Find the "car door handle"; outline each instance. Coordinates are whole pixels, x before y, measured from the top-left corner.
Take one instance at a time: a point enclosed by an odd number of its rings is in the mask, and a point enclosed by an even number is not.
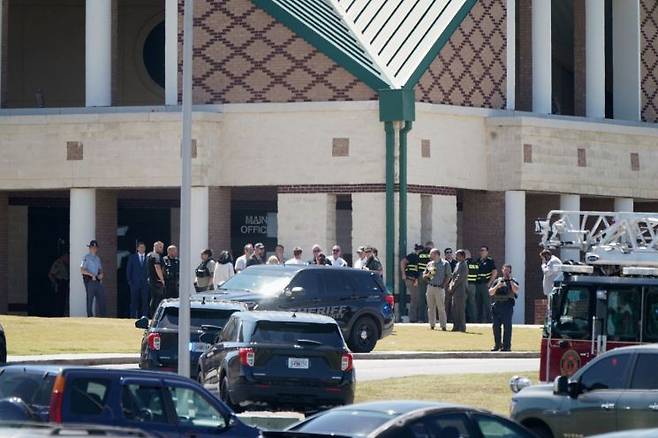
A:
[[[658,403],[653,403],[648,406],[649,409],[653,411],[658,411]]]
[[[616,404],[614,403],[602,403],[601,406],[602,409],[607,410],[611,410],[615,408]]]

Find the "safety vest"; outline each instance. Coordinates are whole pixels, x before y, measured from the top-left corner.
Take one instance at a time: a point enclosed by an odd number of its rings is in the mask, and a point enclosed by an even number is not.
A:
[[[468,282],[473,283],[477,281],[479,269],[479,264],[476,260],[472,259],[468,259],[467,261],[468,273],[467,278]]]
[[[483,260],[478,260],[479,267],[477,279],[477,283],[488,283],[491,279],[492,275],[492,271],[496,268],[493,260],[490,256]]]
[[[408,262],[405,269],[405,273],[407,276],[416,277],[418,276],[418,265],[419,264],[415,263]]]
[[[424,272],[427,266],[427,265],[431,259],[429,253],[429,252],[424,251],[418,254],[419,259],[417,267],[418,272]]]

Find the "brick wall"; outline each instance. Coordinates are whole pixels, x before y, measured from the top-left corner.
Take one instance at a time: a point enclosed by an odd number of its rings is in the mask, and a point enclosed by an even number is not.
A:
[[[343,193],[347,194],[352,193],[370,193],[385,192],[385,184],[333,184],[329,185],[315,184],[309,184],[307,185],[286,185],[278,186],[278,193]],[[408,184],[408,193],[422,194],[427,195],[437,195],[456,196],[456,189],[450,187],[422,185]],[[397,193],[399,190],[399,185],[395,184],[394,189]]]
[[[0,193],[0,256],[4,261],[8,260],[9,234],[8,220],[9,216],[8,197],[7,193]],[[4,314],[7,313],[8,307],[8,296],[9,292],[8,275],[8,263],[0,263],[0,313]]]
[[[517,0],[517,22],[516,85],[516,109],[524,111],[532,111],[532,0]]]
[[[209,221],[208,240],[209,246],[218,256],[220,251],[225,250],[230,250],[231,246],[231,187],[209,187]]]
[[[105,278],[103,282],[106,293],[107,316],[113,317],[117,315],[117,230],[117,195],[115,191],[98,189],[96,193],[96,238],[99,243],[99,250],[98,254],[102,261],[105,274]]]
[[[642,120],[650,122],[658,122],[658,2],[655,0],[640,0],[641,26],[641,95],[642,99],[641,104],[641,114]]]
[[[547,313],[548,299],[534,299],[533,319],[532,323],[537,324],[544,324]]]
[[[504,108],[506,103],[506,0],[479,0],[431,65],[427,72],[423,75],[416,88],[416,96],[419,101],[433,103],[492,108]]]
[[[489,246],[491,255],[500,267],[505,261],[505,205],[504,192],[490,192],[465,190],[463,193],[461,238],[465,249],[469,249],[475,258],[478,254],[478,250],[481,245]]]
[[[377,98],[376,93],[366,85],[266,13],[255,6],[248,0],[204,0],[196,3],[195,18],[194,102],[199,104],[224,103],[327,101],[372,100]],[[182,59],[182,40],[179,44],[179,59]]]

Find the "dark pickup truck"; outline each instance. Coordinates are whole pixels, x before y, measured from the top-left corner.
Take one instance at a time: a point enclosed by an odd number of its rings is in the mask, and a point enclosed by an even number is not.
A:
[[[0,368],[0,420],[18,421],[15,410],[7,409],[11,406],[24,409],[24,421],[45,421],[62,424],[83,424],[113,426],[142,430],[154,435],[164,437],[259,437],[259,431],[242,423],[226,405],[194,381],[170,373],[92,368],[62,368],[50,366],[15,366]]]

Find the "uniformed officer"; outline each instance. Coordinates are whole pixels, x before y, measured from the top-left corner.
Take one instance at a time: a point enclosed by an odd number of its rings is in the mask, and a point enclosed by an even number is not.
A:
[[[96,311],[95,316],[100,317],[105,316],[105,292],[102,283],[104,276],[101,261],[97,255],[98,247],[98,242],[95,240],[91,240],[88,246],[90,252],[83,257],[80,268],[86,291],[86,309],[88,318],[94,316],[93,307],[94,299],[96,306]]]
[[[477,259],[472,258],[470,250],[465,250],[466,256],[466,262],[468,270],[468,276],[466,304],[466,318],[467,322],[472,323],[478,322],[477,302],[476,295],[476,285],[478,276],[479,266]]]
[[[418,254],[425,248],[421,245],[417,243],[414,247],[414,252],[409,254],[401,260],[400,265],[401,275],[406,287],[407,294],[409,298],[409,322],[414,323],[419,320],[419,313],[421,309],[419,306],[419,279],[420,273],[418,269],[419,256]]]
[[[427,309],[427,301],[426,296],[428,283],[422,275],[419,275],[418,285],[419,295],[419,309],[421,309],[418,322],[428,322],[427,313],[423,310]],[[425,248],[418,253],[418,272],[423,273],[427,267],[428,263],[431,261],[430,252],[434,247],[434,243],[428,240],[425,244]]]
[[[177,246],[172,245],[167,248],[167,255],[163,259],[163,263],[165,278],[165,298],[178,298],[179,294],[179,280],[180,270],[179,266],[180,264],[179,259],[177,256]]]
[[[480,247],[480,257],[478,261],[478,275],[476,283],[476,296],[478,311],[478,322],[487,323],[491,322],[490,301],[488,292],[497,276],[497,272],[494,260],[489,255],[489,250],[488,246],[484,245]]]
[[[489,291],[492,301],[491,310],[492,308],[494,345],[492,351],[511,351],[512,324],[513,308],[518,294],[519,284],[511,275],[512,271],[511,265],[505,264],[502,268],[502,277],[496,279]],[[501,325],[504,330],[501,344]]]

